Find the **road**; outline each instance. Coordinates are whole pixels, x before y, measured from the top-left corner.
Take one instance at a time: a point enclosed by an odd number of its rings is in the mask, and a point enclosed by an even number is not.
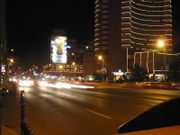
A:
[[[152,107],[158,104],[166,101],[173,98],[180,96],[180,92],[173,90],[167,90],[145,89],[121,88],[100,87],[88,89],[78,88],[55,88],[49,87],[37,86],[35,87],[19,87],[19,90],[25,90],[26,112],[27,121],[36,135],[111,135],[117,133],[119,125],[134,117]]]

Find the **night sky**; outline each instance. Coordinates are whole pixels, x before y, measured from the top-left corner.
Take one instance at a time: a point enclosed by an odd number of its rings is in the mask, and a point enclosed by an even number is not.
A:
[[[14,54],[16,57],[18,63],[26,65],[36,64],[42,62],[44,58],[48,56],[48,50],[49,46],[48,39],[53,29],[63,29],[67,32],[67,36],[77,40],[79,44],[84,44],[89,41],[93,40],[94,16],[94,0],[46,0],[48,1],[42,0],[7,0],[7,29],[8,49],[12,48],[15,50]],[[180,26],[178,25],[180,18],[178,11],[179,5],[177,4],[178,0],[173,0],[173,17],[174,37],[180,37]],[[176,45],[179,41],[180,38],[175,38]]]
[[[8,41],[8,48],[15,48],[15,55],[17,56],[17,60],[22,64],[30,64],[34,63],[35,64],[40,62],[42,57],[48,57],[49,42],[48,38],[52,32],[52,29],[63,29],[66,31],[68,38],[72,38],[77,40],[79,44],[84,44],[89,41],[93,40],[93,30],[94,22],[93,18],[94,14],[94,0],[70,0],[72,1],[64,0],[52,0],[48,1],[42,0],[18,0],[16,1],[8,0],[7,7],[7,19]]]

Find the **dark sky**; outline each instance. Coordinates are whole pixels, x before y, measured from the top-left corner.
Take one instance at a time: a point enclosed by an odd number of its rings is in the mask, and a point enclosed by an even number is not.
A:
[[[39,61],[42,61],[42,57],[48,56],[47,52],[49,47],[48,44],[48,37],[51,33],[53,28],[59,29],[63,29],[67,31],[67,35],[71,38],[77,39],[78,43],[85,43],[88,41],[93,40],[94,14],[94,0],[7,0],[7,20],[8,42],[8,48],[15,48],[15,54],[19,63],[26,64],[39,63]],[[178,25],[180,18],[178,11],[180,7],[178,4],[178,0],[173,0],[173,19],[174,35],[176,44],[179,43],[180,32],[180,26]]]
[[[27,63],[31,63],[32,59],[37,61],[33,61],[36,63],[42,55],[48,55],[47,52],[49,47],[48,42],[48,38],[54,28],[58,29],[62,29],[66,30],[68,37],[76,39],[80,44],[85,43],[93,39],[93,30],[94,22],[93,18],[94,14],[94,1],[92,0],[46,0],[16,0],[18,1],[11,0],[7,0],[7,18],[8,40],[8,48],[14,48],[16,53],[15,54],[18,58],[20,62]]]

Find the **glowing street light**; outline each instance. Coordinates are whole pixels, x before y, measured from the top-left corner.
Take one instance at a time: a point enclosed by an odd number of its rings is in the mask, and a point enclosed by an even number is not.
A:
[[[72,62],[73,67],[76,63],[74,62]]]
[[[14,59],[10,58],[12,59],[8,59],[10,60],[10,63],[14,63]]]
[[[101,55],[99,55],[98,58],[99,61],[102,61],[101,68],[101,72],[102,70],[105,74],[107,72],[105,66],[104,61],[104,57]]]
[[[159,40],[157,44],[157,45],[159,48],[163,48],[164,50],[164,68],[166,71],[166,66],[167,68],[166,63],[166,46],[163,40]]]
[[[100,54],[98,57],[98,60],[103,60],[103,58]]]
[[[63,69],[63,66],[61,65],[58,67],[61,69]]]
[[[163,48],[164,47],[165,49],[165,45],[163,40],[159,40],[157,45],[158,45],[159,48]]]

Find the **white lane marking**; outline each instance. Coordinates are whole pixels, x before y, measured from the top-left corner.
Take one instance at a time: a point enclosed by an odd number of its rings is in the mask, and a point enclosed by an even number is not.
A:
[[[87,111],[99,116],[107,119],[112,119],[112,118],[108,116],[97,112],[90,109],[86,109]]]

